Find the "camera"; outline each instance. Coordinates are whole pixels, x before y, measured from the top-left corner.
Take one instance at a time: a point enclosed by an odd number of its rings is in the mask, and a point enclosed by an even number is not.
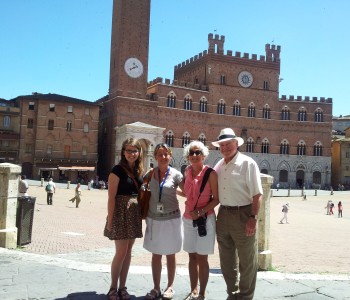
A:
[[[206,218],[204,217],[199,217],[198,219],[194,220],[193,221],[193,227],[197,227],[198,229],[198,233],[200,237],[206,236],[207,235],[206,226]]]

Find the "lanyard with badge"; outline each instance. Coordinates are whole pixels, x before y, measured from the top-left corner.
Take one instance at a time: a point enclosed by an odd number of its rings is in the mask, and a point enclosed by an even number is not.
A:
[[[163,180],[161,184],[160,181],[160,171],[158,167],[158,179],[160,184],[159,187],[159,202],[157,204],[157,212],[158,212],[162,213],[164,210],[164,205],[161,201],[161,196],[163,188],[164,185],[166,180],[169,173],[170,167],[168,167],[167,171]]]

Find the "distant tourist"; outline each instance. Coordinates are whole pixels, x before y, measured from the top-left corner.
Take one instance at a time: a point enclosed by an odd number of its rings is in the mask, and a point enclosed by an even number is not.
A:
[[[55,194],[56,187],[54,181],[53,183],[53,178],[50,178],[48,183],[45,188],[45,190],[47,193],[47,203],[48,205],[52,205],[53,197],[54,192]]]
[[[288,220],[289,204],[290,203],[287,203],[282,206],[283,217],[280,221],[280,222],[282,225],[284,220],[285,220],[287,225],[288,224],[289,224]]]
[[[334,204],[331,200],[330,203],[330,210],[329,214],[332,215],[334,214],[333,210],[334,206]]]
[[[28,196],[27,189],[28,191],[29,185],[27,181],[26,182],[26,177],[25,175],[21,175],[18,186],[18,195],[19,197],[24,196]]]
[[[81,201],[81,184],[79,183],[77,183],[77,185],[75,189],[75,195],[72,199],[68,200],[72,202],[72,203],[76,202],[76,208],[78,208]]]
[[[330,200],[329,199],[325,207],[326,211],[326,214],[329,215],[330,215],[330,210],[332,201]]]
[[[338,203],[338,218],[342,218],[342,214],[343,208],[342,203],[340,200]]]

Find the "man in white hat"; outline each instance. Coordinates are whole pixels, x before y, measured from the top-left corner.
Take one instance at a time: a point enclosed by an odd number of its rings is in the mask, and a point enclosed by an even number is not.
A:
[[[238,149],[244,142],[241,137],[237,137],[231,128],[226,128],[220,131],[220,135],[217,141],[212,143],[214,146],[219,147],[223,158],[216,164],[215,169],[218,175],[218,181],[220,206],[217,221],[217,237],[220,259],[222,273],[226,283],[228,296],[226,300],[237,299],[253,299],[255,289],[258,266],[257,259],[257,248],[255,236],[257,225],[257,217],[261,203],[263,191],[262,188],[259,169],[255,161],[251,158],[239,152]]]

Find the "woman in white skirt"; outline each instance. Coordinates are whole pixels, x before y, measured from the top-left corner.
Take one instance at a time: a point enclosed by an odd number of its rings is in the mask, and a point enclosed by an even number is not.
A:
[[[185,300],[190,300],[194,299],[201,300],[205,300],[205,292],[209,276],[209,272],[208,255],[214,253],[214,249],[216,225],[216,218],[214,208],[219,204],[217,175],[215,171],[208,166],[203,164],[210,151],[201,141],[194,141],[185,147],[184,151],[184,155],[190,163],[190,166],[186,168],[184,180],[184,190],[186,195],[185,210],[183,217],[184,239],[183,248],[189,255],[189,272],[191,291]],[[201,193],[202,181],[205,180],[203,188]],[[209,174],[206,179],[205,173]],[[198,280],[200,288],[198,291]]]
[[[158,164],[157,168],[154,168],[153,175],[150,181],[151,199],[150,199],[148,215],[146,219],[146,230],[144,240],[144,248],[152,253],[152,271],[154,286],[152,290],[148,292],[145,298],[146,300],[159,299],[161,296],[165,299],[171,299],[175,293],[173,286],[175,277],[176,265],[176,259],[175,254],[181,251],[182,245],[182,237],[181,214],[179,208],[179,204],[176,193],[177,188],[181,182],[183,177],[181,173],[175,169],[169,166],[172,154],[171,149],[164,143],[156,145],[154,152],[154,156]],[[160,286],[162,265],[162,255],[166,256],[168,279],[168,284],[162,296]],[[148,172],[145,177],[149,175]]]

